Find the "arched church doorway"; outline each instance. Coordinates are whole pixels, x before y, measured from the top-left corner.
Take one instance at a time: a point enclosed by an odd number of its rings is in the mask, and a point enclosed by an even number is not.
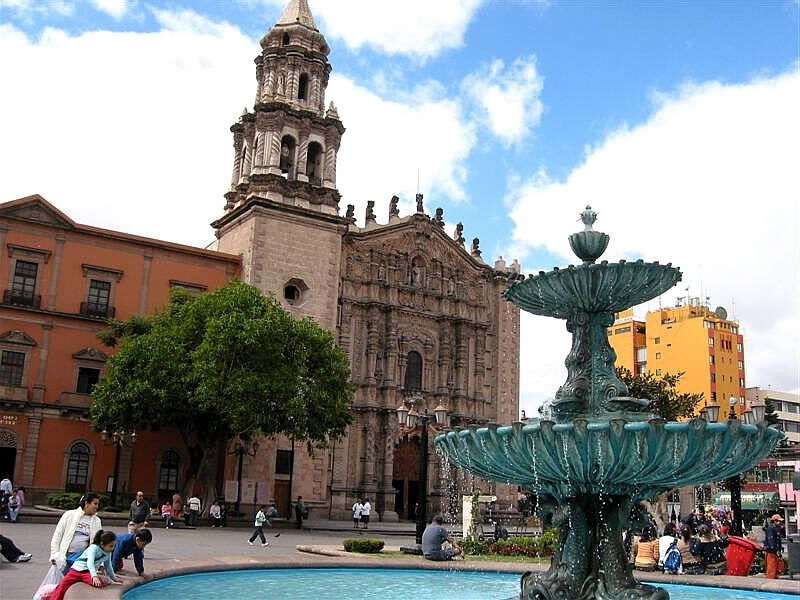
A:
[[[18,446],[16,432],[5,429],[0,429],[0,479],[7,478],[14,482],[15,469]]]
[[[418,436],[410,437],[404,437],[395,445],[393,471],[393,486],[395,490],[395,511],[401,519],[416,519],[415,509],[418,498],[420,482],[419,470],[421,454],[420,438]]]

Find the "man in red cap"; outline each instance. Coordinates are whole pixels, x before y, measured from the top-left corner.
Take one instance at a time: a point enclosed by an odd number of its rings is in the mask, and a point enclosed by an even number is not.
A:
[[[780,515],[776,514],[770,517],[765,527],[765,540],[763,545],[763,549],[765,556],[765,578],[777,579],[777,575],[779,555],[782,553],[781,532],[784,520]]]

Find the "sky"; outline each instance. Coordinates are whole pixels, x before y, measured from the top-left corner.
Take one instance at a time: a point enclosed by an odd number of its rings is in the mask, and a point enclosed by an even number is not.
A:
[[[577,216],[588,203],[599,213],[596,228],[612,236],[604,258],[657,260],[678,265],[684,274],[679,286],[636,310],[640,315],[688,294],[729,310],[745,337],[746,385],[800,392],[800,0],[662,2],[558,0],[310,0],[315,21],[331,47],[332,74],[327,92],[346,128],[337,162],[341,209],[353,203],[361,225],[367,200],[375,200],[378,222],[386,222],[389,197],[399,195],[401,214],[411,213],[415,192],[423,192],[428,213],[442,206],[449,231],[460,220],[467,240],[478,236],[485,261],[518,258],[526,273],[577,262],[565,238],[578,229]],[[279,17],[285,0],[151,0],[0,0],[0,202],[39,193],[78,222],[203,247],[214,239],[209,223],[221,215],[233,160],[231,125],[254,100],[257,41]],[[563,383],[570,339],[562,321],[522,314],[520,404],[530,413]]]

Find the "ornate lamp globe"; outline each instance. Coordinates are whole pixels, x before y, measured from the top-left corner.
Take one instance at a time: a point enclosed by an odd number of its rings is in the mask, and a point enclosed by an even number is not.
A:
[[[406,426],[408,423],[408,419],[409,411],[405,404],[401,403],[396,410],[397,415],[398,417],[398,421],[401,426]]]
[[[764,421],[765,413],[766,409],[766,405],[762,403],[758,403],[751,406],[752,411],[755,421],[755,423],[759,423]]]
[[[707,421],[714,423],[718,421],[719,414],[720,410],[720,406],[716,402],[712,402],[712,403],[706,406],[706,409],[708,417]]]

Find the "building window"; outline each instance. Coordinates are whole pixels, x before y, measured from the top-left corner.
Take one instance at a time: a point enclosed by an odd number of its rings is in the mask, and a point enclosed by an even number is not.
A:
[[[298,93],[298,99],[304,100],[307,96],[308,80],[308,75],[304,73],[299,76]]]
[[[656,359],[661,359],[661,354],[662,353],[658,352],[656,354]]]
[[[322,159],[323,155],[322,146],[316,142],[311,142],[308,147],[307,158],[307,168],[306,166],[307,175],[311,184],[319,186],[322,184]]]
[[[95,368],[80,367],[78,371],[78,375],[76,389],[76,393],[90,394],[94,386],[99,380],[100,374],[100,370]]]
[[[737,364],[739,370],[743,369],[743,361],[737,361]]]
[[[66,491],[77,492],[83,492],[87,489],[89,460],[90,453],[88,445],[83,442],[77,442],[70,448],[68,461],[67,472]]]
[[[291,285],[287,285],[284,289],[284,299],[286,299],[289,304],[294,304],[299,301],[301,295],[299,290],[297,286]]]
[[[646,363],[637,363],[635,367],[636,373],[637,375],[641,375],[645,373],[646,367]]]
[[[710,399],[712,403],[715,403],[717,398],[717,396],[716,392],[711,392],[710,395]]]
[[[636,349],[636,362],[638,363],[642,363],[646,362],[646,347],[641,347]]]
[[[654,340],[654,344],[660,344],[660,337],[655,337]]]
[[[106,281],[91,279],[86,305],[86,314],[90,316],[97,316],[106,317],[109,313],[109,307],[111,283]]]
[[[407,354],[407,362],[404,385],[406,389],[414,390],[418,390],[422,389],[422,360],[421,356],[418,352],[412,351]]]
[[[289,450],[282,450],[278,449],[276,452],[276,456],[275,473],[278,474],[289,475],[292,471],[292,452]]]
[[[713,337],[709,337],[708,340],[708,344],[710,347],[714,347],[714,339]]]
[[[741,343],[737,343],[737,352],[741,353],[742,351],[742,345]]]
[[[646,329],[645,326],[637,325],[636,328],[636,333],[640,334],[644,334],[646,333]]]
[[[740,387],[744,387],[745,383],[744,378],[739,378],[739,385]]]
[[[630,325],[625,327],[615,329],[614,334],[619,334],[628,332],[632,331]]]
[[[286,174],[288,179],[294,179],[294,168],[296,143],[293,137],[289,135],[286,135],[282,137],[279,164],[281,172]]]
[[[713,355],[709,355],[709,363],[710,365],[714,365],[715,363],[715,356]]]
[[[158,480],[159,496],[166,499],[178,489],[178,478],[180,458],[178,454],[175,450],[168,450],[162,455],[159,467],[159,476]]]
[[[0,385],[20,386],[22,382],[24,366],[25,354],[20,352],[9,351],[3,350],[0,362]]]
[[[11,302],[34,306],[34,295],[39,263],[17,260],[12,283]]]
[[[744,396],[740,396],[739,399],[739,403],[740,405],[744,405],[745,403],[745,398]]]
[[[290,43],[290,37],[288,33],[285,33],[282,38],[282,45],[289,45]]]
[[[716,381],[716,377],[714,373],[711,373],[710,375],[710,379],[712,383],[715,383]]]
[[[656,369],[656,375],[660,376],[661,374],[661,369]]]

